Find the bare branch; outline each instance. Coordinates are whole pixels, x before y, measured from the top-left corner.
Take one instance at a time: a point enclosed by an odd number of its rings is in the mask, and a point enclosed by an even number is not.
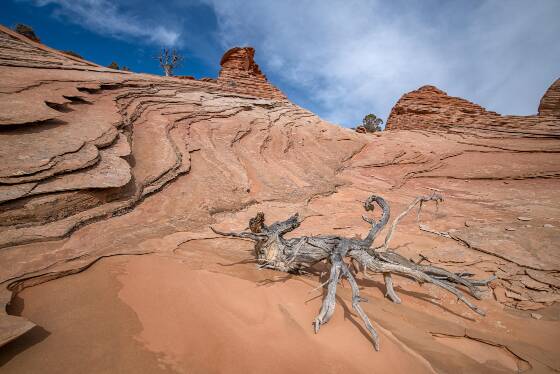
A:
[[[154,58],[159,61],[160,67],[162,67],[166,76],[173,76],[173,70],[179,66],[180,66],[184,59],[184,58],[176,49],[170,50],[167,48],[162,48],[159,54]]]
[[[267,236],[263,234],[259,234],[246,232],[234,233],[236,232],[222,232],[217,230],[212,227],[209,228],[215,233],[219,235],[233,237],[237,238],[250,239],[255,241],[266,240]]]
[[[398,224],[403,217],[407,214],[418,204],[420,204],[419,209],[417,216],[417,219],[419,219],[420,211],[423,203],[430,201],[435,201],[437,205],[439,202],[443,201],[443,197],[438,194],[433,194],[429,196],[422,196],[418,197],[394,220],[390,229],[385,239],[384,244],[376,249],[377,250],[379,249],[383,251],[387,250],[389,243]]]
[[[390,208],[387,202],[382,198],[376,195],[372,195],[365,201],[364,206],[365,211],[374,211],[374,203],[380,206],[382,210],[382,216],[376,224],[374,220],[370,220],[366,217],[363,217],[364,220],[372,225],[372,227],[364,240],[368,247],[372,245],[377,235],[383,228],[387,223],[389,219],[390,215]]]

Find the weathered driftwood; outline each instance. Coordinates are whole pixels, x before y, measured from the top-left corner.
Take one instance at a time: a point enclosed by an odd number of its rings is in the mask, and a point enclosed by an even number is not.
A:
[[[315,333],[328,321],[334,313],[336,289],[341,278],[347,278],[352,290],[352,306],[361,318],[372,337],[374,348],[379,351],[379,337],[359,303],[366,300],[360,297],[359,287],[349,266],[343,259],[347,258],[359,264],[364,272],[368,270],[383,274],[386,287],[386,296],[395,303],[401,302],[393,287],[392,274],[408,277],[422,283],[431,283],[442,288],[451,293],[476,313],[484,316],[484,311],[469,301],[456,285],[464,286],[468,293],[479,300],[481,296],[477,286],[487,285],[493,278],[482,280],[473,280],[470,273],[453,273],[441,268],[415,263],[388,249],[389,244],[397,224],[410,211],[418,205],[418,218],[423,203],[431,201],[438,203],[442,201],[442,196],[436,194],[417,198],[394,220],[382,245],[376,248],[372,248],[375,238],[388,223],[390,215],[390,207],[382,197],[372,195],[364,203],[365,211],[373,211],[375,202],[382,210],[381,218],[377,221],[364,216],[363,219],[370,224],[371,228],[364,239],[348,238],[337,236],[308,236],[286,239],[284,235],[300,226],[300,220],[297,213],[286,220],[274,223],[268,227],[265,223],[264,213],[260,212],[248,222],[250,231],[242,232],[221,232],[211,228],[217,234],[230,237],[249,239],[255,241],[255,254],[260,267],[293,273],[297,273],[325,259],[331,266],[329,279],[325,282],[327,286],[321,309],[314,322]]]

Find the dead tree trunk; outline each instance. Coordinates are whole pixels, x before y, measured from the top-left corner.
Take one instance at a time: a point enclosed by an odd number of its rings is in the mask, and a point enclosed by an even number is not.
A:
[[[170,51],[168,48],[163,48],[158,56],[155,57],[159,62],[160,65],[164,71],[165,76],[173,76],[173,72],[175,68],[177,68],[181,64],[183,60],[183,56],[174,49]]]
[[[372,226],[365,239],[353,239],[337,236],[317,236],[286,239],[284,235],[300,226],[299,217],[297,213],[286,220],[274,223],[268,227],[264,222],[264,214],[260,212],[249,223],[250,232],[221,232],[211,228],[216,233],[224,236],[255,240],[255,254],[260,267],[287,272],[297,273],[325,259],[331,266],[326,292],[321,309],[314,322],[316,334],[322,325],[327,323],[334,313],[337,284],[341,278],[347,278],[352,290],[352,306],[363,321],[372,338],[374,348],[379,351],[379,337],[359,303],[365,300],[360,297],[358,285],[344,258],[349,258],[360,264],[364,272],[368,270],[383,274],[386,287],[386,296],[395,303],[402,302],[393,288],[392,274],[411,278],[421,283],[431,283],[442,288],[451,293],[476,313],[484,316],[485,312],[469,301],[456,285],[464,286],[468,293],[479,300],[481,296],[477,286],[485,286],[496,277],[483,280],[473,280],[470,273],[453,273],[441,268],[417,264],[388,249],[389,242],[400,219],[417,205],[419,214],[423,203],[431,201],[438,203],[444,199],[439,195],[435,195],[419,197],[412,202],[404,212],[395,219],[381,247],[372,248],[375,238],[388,223],[390,215],[390,207],[384,199],[375,195],[370,196],[364,204],[365,211],[373,211],[375,202],[382,210],[381,217],[377,222],[364,216],[363,219]]]

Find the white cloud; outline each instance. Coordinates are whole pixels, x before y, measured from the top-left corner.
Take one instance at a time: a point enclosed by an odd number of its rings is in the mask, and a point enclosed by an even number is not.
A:
[[[414,2],[358,0],[350,1],[311,1],[288,0],[284,1],[204,0],[215,9],[223,47],[248,44],[257,48],[257,60],[267,72],[327,119],[347,125],[354,125],[367,113],[372,112],[386,118],[391,108],[402,94],[425,84],[434,84],[450,94],[463,97],[504,114],[535,114],[540,98],[546,89],[560,74],[560,44],[557,40],[560,30],[557,16],[560,12],[560,1],[518,1],[448,2],[424,1]]]
[[[151,20],[144,17],[140,17],[130,12],[119,8],[114,1],[104,0],[34,0],[35,4],[41,6],[49,4],[57,4],[55,15],[61,16],[72,22],[99,34],[106,35],[126,40],[131,39],[139,40],[160,46],[175,46],[179,44],[181,35],[180,31],[172,28],[160,25],[166,20]]]

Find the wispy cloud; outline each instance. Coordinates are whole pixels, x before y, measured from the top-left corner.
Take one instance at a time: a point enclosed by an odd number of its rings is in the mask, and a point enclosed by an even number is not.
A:
[[[124,9],[118,6],[119,2],[104,0],[33,0],[34,4],[40,6],[55,4],[56,8],[54,14],[99,34],[126,40],[136,40],[159,46],[176,46],[181,44],[181,35],[180,28],[173,28],[167,25],[165,19],[153,19],[133,13],[130,9]],[[141,3],[135,5],[142,7]]]
[[[223,46],[249,44],[257,47],[257,57],[262,66],[303,101],[329,120],[347,125],[354,125],[367,113],[373,112],[386,118],[391,108],[402,94],[425,84],[434,84],[454,95],[464,97],[504,114],[529,114],[535,112],[540,98],[550,83],[560,75],[560,44],[557,40],[560,30],[557,16],[560,12],[560,2],[555,0],[534,2],[510,1],[445,2],[429,0],[415,2],[358,0],[344,1],[311,1],[288,0],[280,2],[234,0],[228,1],[206,0],[216,11]]]

